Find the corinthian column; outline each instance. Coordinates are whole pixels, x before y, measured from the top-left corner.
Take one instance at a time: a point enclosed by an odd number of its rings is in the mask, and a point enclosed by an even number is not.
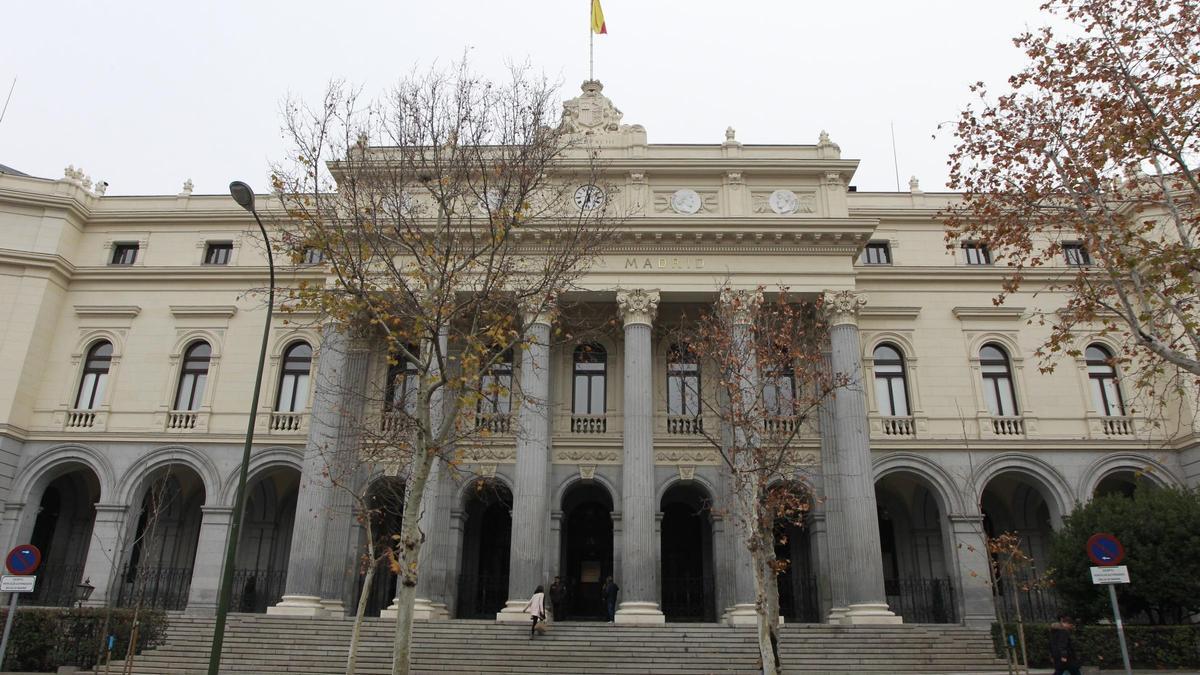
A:
[[[617,623],[657,624],[666,622],[657,602],[657,566],[655,541],[654,464],[653,441],[653,360],[651,346],[651,329],[660,298],[657,290],[618,290],[617,302],[625,330],[623,462],[622,469],[622,519],[623,529],[621,595],[621,601],[615,618]]]
[[[833,409],[837,474],[826,476],[826,484],[837,480],[835,512],[838,516],[829,526],[844,530],[833,534],[834,544],[840,544],[842,559],[834,561],[833,574],[845,574],[841,587],[844,591],[847,608],[841,620],[847,624],[880,624],[901,623],[902,619],[888,609],[884,587],[882,559],[870,448],[869,428],[862,379],[861,347],[857,323],[858,311],[867,303],[864,297],[852,291],[826,292],[825,305],[830,325],[831,363],[835,377],[846,383],[834,393]]]
[[[552,314],[545,307],[531,307],[522,312],[527,342],[522,354],[520,377],[522,399],[518,417],[518,433],[516,441],[516,469],[510,559],[508,600],[496,620],[529,623],[528,615],[523,610],[536,586],[543,583],[546,533],[549,510],[550,428],[549,401],[549,345]]]

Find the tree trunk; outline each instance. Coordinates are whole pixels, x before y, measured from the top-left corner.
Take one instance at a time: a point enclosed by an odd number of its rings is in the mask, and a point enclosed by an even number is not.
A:
[[[346,675],[355,675],[357,662],[357,651],[360,643],[361,631],[366,607],[370,594],[377,564],[372,528],[370,522],[371,514],[367,513],[364,519],[367,540],[369,565],[368,565],[357,605],[348,652],[346,668]]]
[[[778,597],[774,574],[771,568],[771,552],[764,545],[769,541],[763,537],[761,532],[755,532],[753,536],[755,540],[752,544],[752,558],[754,570],[757,618],[757,637],[764,675],[774,675],[779,672],[780,666],[778,658]]]
[[[414,608],[418,575],[418,560],[424,537],[418,526],[428,481],[436,455],[426,447],[419,447],[415,453],[411,484],[406,486],[404,508],[398,550],[398,578],[396,602],[397,615],[394,642],[392,675],[408,675],[410,668],[412,629],[414,621]]]

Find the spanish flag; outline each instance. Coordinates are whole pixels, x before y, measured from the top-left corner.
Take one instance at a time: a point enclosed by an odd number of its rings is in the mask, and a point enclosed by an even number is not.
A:
[[[606,34],[607,32],[603,11],[600,4],[600,0],[592,0],[591,5],[591,29],[594,34]]]

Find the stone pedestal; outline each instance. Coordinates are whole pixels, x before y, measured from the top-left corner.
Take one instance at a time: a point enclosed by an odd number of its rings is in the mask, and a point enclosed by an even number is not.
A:
[[[84,566],[83,579],[88,580],[95,589],[85,604],[92,607],[102,607],[107,605],[114,586],[114,578],[120,567],[118,559],[128,517],[128,506],[121,504],[109,504],[99,503],[95,506],[96,514]]]
[[[948,517],[957,567],[954,575],[961,620],[968,626],[982,628],[990,626],[995,619],[994,599],[989,583],[988,567],[989,563],[983,531],[983,519],[981,515],[952,515]]]

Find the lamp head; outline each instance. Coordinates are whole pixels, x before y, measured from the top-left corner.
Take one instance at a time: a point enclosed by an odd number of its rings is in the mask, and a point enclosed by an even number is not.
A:
[[[234,181],[229,184],[230,194],[237,204],[249,212],[254,213],[254,192],[247,184],[241,181]]]

